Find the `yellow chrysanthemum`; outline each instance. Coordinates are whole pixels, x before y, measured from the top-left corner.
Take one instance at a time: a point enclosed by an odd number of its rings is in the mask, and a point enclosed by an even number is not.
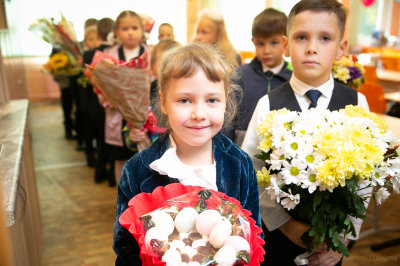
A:
[[[388,129],[388,123],[384,120],[377,116],[375,113],[371,112],[372,113],[369,113],[367,117],[375,123],[379,129],[380,129],[381,133],[385,133]]]
[[[346,84],[349,79],[351,79],[350,72],[348,68],[340,66],[338,66],[336,71],[332,73],[333,78],[337,79],[341,81]]]
[[[380,130],[382,134],[383,133],[386,132],[388,128],[388,126],[387,122],[379,117],[374,113],[373,112],[369,112],[365,109],[364,108],[359,106],[348,105],[344,108],[346,109],[341,109],[340,112],[344,112],[344,114],[350,117],[363,117],[368,118],[374,122]]]
[[[338,179],[340,180],[341,179],[336,171],[336,169],[333,164],[331,160],[325,160],[324,162],[320,164],[317,168],[317,174],[316,178],[320,183],[323,189],[326,189],[327,187],[332,188],[336,188],[339,184]]]
[[[51,56],[48,63],[50,65],[51,69],[56,70],[66,67],[68,63],[68,56],[64,53],[62,51]]]
[[[347,125],[337,129],[331,129],[322,131],[314,136],[314,140],[319,152],[328,158],[330,158],[317,168],[317,178],[324,188],[334,188],[339,185],[345,186],[345,180],[350,178],[355,175],[363,179],[369,179],[372,171],[373,173],[373,166],[378,165],[383,161],[383,152],[371,135],[370,132],[360,125]],[[348,111],[350,112],[357,113],[356,108]],[[363,110],[358,110],[358,114]]]
[[[270,131],[272,127],[272,126],[276,121],[275,116],[278,114],[286,114],[290,112],[288,109],[284,108],[283,109],[271,111],[267,114],[265,119],[262,123],[257,126],[258,136],[262,136],[262,142],[260,142],[260,144],[258,148],[259,149],[265,152],[268,152],[272,146],[271,134]]]
[[[271,138],[265,138],[258,144],[260,145],[256,148],[263,151],[266,153],[270,150],[272,146],[272,142]]]
[[[263,166],[262,171],[257,171],[257,177],[258,185],[260,186],[269,187],[270,185],[270,180],[271,176],[270,174],[270,170],[267,170],[265,166],[264,168]]]
[[[352,67],[354,66],[354,62],[349,58],[348,58],[345,56],[343,56],[341,60],[337,63],[343,66],[344,67]]]
[[[354,64],[354,65],[359,68],[361,73],[364,74],[365,74],[366,71],[364,67],[362,66],[364,65],[362,65],[357,62]]]

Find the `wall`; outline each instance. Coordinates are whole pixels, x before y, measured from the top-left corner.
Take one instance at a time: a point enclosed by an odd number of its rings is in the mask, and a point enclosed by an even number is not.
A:
[[[390,34],[396,36],[400,36],[400,30],[399,26],[400,22],[400,4],[397,0],[393,0],[392,14],[391,27]]]
[[[6,89],[8,92],[8,96],[10,100],[28,98],[28,94],[26,76],[23,59],[20,55],[22,54],[22,39],[16,29],[20,22],[21,18],[18,14],[18,0],[4,2],[7,18],[8,29],[0,30],[0,48],[2,56],[1,68],[4,76],[0,75],[1,81],[0,83],[5,84]]]

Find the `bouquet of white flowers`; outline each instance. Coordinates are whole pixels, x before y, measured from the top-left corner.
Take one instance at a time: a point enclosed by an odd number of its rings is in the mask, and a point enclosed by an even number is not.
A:
[[[387,189],[390,185],[396,193],[400,193],[400,148],[394,150],[395,144],[399,143],[399,139],[389,130],[386,122],[373,113],[369,113],[361,107],[349,105],[339,111],[333,111],[313,109],[300,113],[283,109],[270,112],[262,124],[258,125],[258,134],[263,138],[258,147],[263,153],[255,156],[265,161],[268,165],[257,173],[259,185],[265,186],[270,196],[288,210],[293,209],[299,216],[301,221],[310,224],[310,228],[302,237],[303,243],[307,246],[306,251],[310,252],[323,241],[327,242],[328,247],[344,255],[349,256],[348,250],[340,240],[339,234],[356,236],[355,228],[349,217],[366,219],[364,201],[373,196],[380,205],[390,195]],[[376,192],[371,192],[367,189],[378,185],[382,187]]]

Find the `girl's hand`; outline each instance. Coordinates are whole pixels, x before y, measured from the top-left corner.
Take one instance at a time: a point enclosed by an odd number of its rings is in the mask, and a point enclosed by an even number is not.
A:
[[[146,136],[146,133],[138,129],[132,128],[129,133],[129,137],[132,142],[136,143],[140,142],[144,140]]]
[[[105,101],[106,101],[104,96],[100,94],[96,94],[98,98],[98,100],[100,104],[100,105],[104,107],[103,105]]]

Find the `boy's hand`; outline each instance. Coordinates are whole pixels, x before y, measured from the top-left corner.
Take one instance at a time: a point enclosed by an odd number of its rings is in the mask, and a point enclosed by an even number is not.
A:
[[[132,142],[136,143],[140,142],[144,140],[146,136],[146,133],[138,129],[132,128],[129,133],[129,137]]]
[[[330,249],[329,252],[326,251],[327,247],[326,242],[322,242],[318,248],[313,255],[312,255],[308,258],[309,262],[309,266],[315,265],[322,266],[333,266],[337,264],[340,260],[342,258],[342,254],[341,254]],[[349,240],[348,240],[343,244],[347,247]]]

